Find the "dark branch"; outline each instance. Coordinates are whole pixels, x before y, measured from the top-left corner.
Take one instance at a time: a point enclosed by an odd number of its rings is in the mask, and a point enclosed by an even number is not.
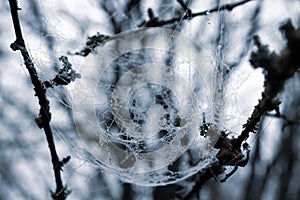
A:
[[[187,17],[191,17],[192,16],[192,12],[184,2],[183,0],[177,0],[177,1],[185,11],[187,16]]]
[[[254,37],[254,41],[259,51],[252,53],[250,61],[253,67],[260,67],[264,69],[265,73],[265,86],[264,90],[262,94],[262,98],[256,106],[251,116],[247,121],[245,125],[243,130],[237,139],[236,147],[239,147],[249,136],[250,132],[255,132],[255,128],[259,122],[262,116],[266,115],[270,111],[275,110],[278,115],[279,113],[279,107],[280,102],[275,98],[283,89],[286,81],[290,78],[299,70],[300,66],[300,58],[298,54],[300,51],[300,29],[296,31],[289,20],[287,23],[280,27],[280,29],[285,36],[287,40],[287,46],[280,56],[274,53],[270,53],[266,45],[262,45],[258,37],[259,36]]]
[[[200,16],[207,15],[208,13],[212,13],[222,11],[226,11],[224,10],[230,11],[239,6],[247,3],[253,0],[244,0],[236,3],[228,4],[221,6],[217,6],[211,9],[195,13],[189,12],[189,8],[186,13],[182,18],[182,16],[166,20],[158,20],[160,19],[152,20],[150,18],[150,20],[139,25],[141,28],[141,26],[152,27],[156,27],[163,26],[168,24],[172,24],[178,22],[182,20],[191,19],[195,17]],[[181,1],[183,0],[178,0],[178,1],[182,7],[188,7]]]
[[[67,162],[67,160],[60,161],[57,154],[52,132],[50,125],[50,121],[51,117],[49,102],[46,96],[46,91],[43,85],[38,76],[35,68],[31,58],[28,52],[22,35],[18,12],[19,9],[16,0],[9,0],[10,8],[16,37],[16,41],[11,44],[11,48],[15,51],[20,50],[26,67],[29,73],[32,83],[34,87],[35,94],[38,98],[40,107],[39,116],[36,120],[39,127],[44,129],[44,130],[50,151],[55,178],[56,184],[56,191],[52,195],[53,199],[61,200],[65,199],[70,192],[63,185],[60,172],[63,164]]]
[[[182,17],[173,18],[168,20],[161,20],[156,16],[151,8],[150,7],[147,11],[149,17],[149,21],[144,21],[138,26],[141,27],[158,27],[163,26],[168,24],[172,24],[178,22],[182,20],[188,20],[193,18],[199,16],[207,15],[208,13],[212,13],[225,10],[230,11],[234,9],[234,8],[247,3],[248,2],[253,1],[251,0],[244,0],[236,3],[228,4],[222,6],[218,6],[214,8],[206,10],[201,12],[195,13],[193,13],[183,1],[184,0],[177,0],[178,2],[185,11],[184,17],[180,16]],[[105,35],[98,33],[96,35],[89,37],[88,38],[85,47],[79,52],[71,53],[69,52],[70,55],[79,55],[85,57],[91,53],[93,49],[100,45],[104,45],[105,41],[109,39],[111,37],[106,35]],[[114,18],[112,18],[112,25],[116,25]],[[109,12],[107,8],[104,5],[103,7],[105,11]],[[121,31],[116,31],[117,34]]]

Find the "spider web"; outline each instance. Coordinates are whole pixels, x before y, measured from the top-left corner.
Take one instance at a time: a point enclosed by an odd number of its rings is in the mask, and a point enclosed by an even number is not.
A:
[[[60,86],[49,90],[48,94],[56,104],[52,105],[53,123],[57,135],[79,160],[66,169],[73,172],[69,176],[70,183],[73,175],[85,171],[94,171],[86,165],[90,164],[106,171],[105,175],[101,170],[104,182],[113,180],[117,177],[124,181],[141,185],[159,186],[178,182],[198,172],[216,161],[215,157],[216,151],[212,149],[211,141],[201,135],[200,129],[204,121],[212,124],[209,132],[214,134],[225,129],[236,132],[240,132],[241,126],[249,115],[258,98],[262,81],[252,88],[248,88],[246,81],[253,85],[253,78],[261,72],[253,72],[245,60],[240,60],[245,49],[242,45],[236,44],[235,48],[230,48],[238,36],[241,40],[250,38],[247,31],[234,35],[236,22],[250,19],[239,11],[232,10],[237,19],[229,17],[230,13],[217,12],[187,21],[183,19],[185,11],[176,1],[159,4],[160,1],[147,2],[140,7],[134,6],[130,9],[133,13],[139,9],[141,13],[134,15],[125,10],[125,3],[116,1],[103,10],[103,4],[92,1],[84,3],[65,1],[55,4],[44,2],[39,5],[44,15],[42,28],[44,35],[36,41],[27,34],[25,39],[30,43],[31,54],[43,80],[51,80],[61,66],[57,58],[69,52],[80,51],[85,44],[86,35],[92,35],[99,31],[112,37],[109,42],[94,50],[89,57],[68,56],[75,69],[82,75],[81,79],[65,87]],[[178,23],[169,26],[169,35],[158,42],[166,43],[166,48],[145,47],[145,44],[134,50],[125,50],[137,43],[150,43],[156,41],[143,41],[141,35],[148,33],[144,29],[135,35],[138,39],[132,38],[125,42],[119,42],[124,38],[128,39],[141,22],[148,19],[147,8],[152,8],[156,16],[167,19],[176,14],[183,17]],[[200,11],[233,1],[207,1],[201,3],[191,2],[186,5],[194,11]],[[145,154],[157,151],[169,147],[167,155],[161,161],[157,155],[145,156]],[[73,111],[84,117],[75,119],[77,132],[70,129]],[[181,146],[185,132],[193,132],[191,142]],[[121,24],[120,35],[114,35],[112,19]],[[114,151],[109,150],[94,151],[96,145],[101,145],[108,150],[113,145],[119,149]],[[73,97],[90,97],[89,101],[82,99],[74,105]],[[231,68],[232,64],[247,66],[241,71]],[[86,175],[84,172],[80,180],[91,179],[97,175]],[[83,79],[87,81],[86,88],[80,85],[80,95],[78,91],[78,85]],[[129,79],[137,79],[129,88],[124,86]],[[88,70],[96,64],[100,64],[98,69]],[[205,146],[210,146],[207,151],[200,152]],[[149,162],[137,165],[137,160]],[[78,132],[85,132],[84,140]],[[118,157],[120,148],[124,155]],[[55,38],[56,42],[52,44],[50,38]],[[200,52],[201,56],[197,58],[195,52]],[[91,78],[94,72],[100,76]],[[104,130],[100,133],[95,133],[94,130]],[[86,143],[85,139],[89,139],[91,143]],[[31,27],[24,31],[32,31]],[[229,28],[227,23],[233,23]],[[251,93],[251,98],[245,95]],[[96,115],[92,120],[90,115]],[[256,89],[256,93],[249,92]],[[117,160],[110,160],[115,156]],[[108,174],[115,174],[113,178]],[[87,13],[84,9],[92,11]],[[65,112],[66,108],[71,110]],[[227,69],[230,73],[226,74]]]
[[[205,29],[202,33],[198,48],[194,43],[180,51],[186,51],[188,58],[180,58],[174,50],[175,46],[168,44],[168,51],[141,47],[137,50],[131,51],[127,50],[118,54],[118,58],[111,60],[111,56],[102,52],[102,48],[111,48],[116,52],[127,48],[137,41],[130,40],[122,43],[120,38],[130,37],[130,33],[124,33],[108,39],[115,44],[107,47],[109,42],[93,51],[91,55],[105,61],[104,69],[95,69],[88,72],[91,74],[84,74],[85,70],[95,63],[89,63],[89,55],[86,59],[78,58],[73,58],[81,74],[83,79],[89,79],[88,83],[77,92],[80,80],[69,87],[73,98],[83,94],[84,97],[74,104],[69,106],[80,113],[81,118],[75,119],[77,131],[81,132],[84,128],[84,136],[79,134],[81,138],[86,136],[91,143],[81,147],[83,149],[88,146],[87,152],[82,156],[92,163],[98,163],[100,167],[110,170],[120,178],[125,181],[137,184],[158,186],[176,182],[192,175],[215,161],[214,156],[216,151],[211,151],[206,158],[199,155],[199,149],[205,148],[206,143],[200,139],[196,139],[183,150],[178,145],[177,150],[182,153],[170,160],[161,159],[158,165],[144,172],[146,164],[137,165],[136,160],[146,160],[154,165],[157,155],[137,157],[146,153],[154,152],[167,146],[175,139],[178,127],[184,126],[188,122],[193,121],[192,126],[198,135],[204,119],[215,126],[215,132],[228,128],[225,124],[231,124],[230,113],[226,116],[226,93],[224,85],[227,80],[224,72],[228,67],[224,61],[222,49],[225,35],[218,32],[225,27],[226,15],[220,12],[213,15],[209,11],[202,21],[205,25]],[[175,44],[182,40],[181,36],[175,36],[178,31],[192,37],[198,34],[194,29],[193,22],[186,22],[182,18],[170,32],[169,38],[173,38]],[[118,8],[121,4],[111,3],[115,9],[107,19],[125,17],[126,30],[135,29],[141,20],[146,18],[144,13],[140,18],[135,19],[127,13]],[[191,91],[194,91],[192,99],[196,99],[200,101],[190,108],[186,108],[188,100],[178,100],[178,93],[185,94],[185,87],[179,85],[190,80],[194,81]],[[206,55],[210,59],[196,62],[196,70],[201,74],[200,78],[192,72],[185,69],[191,69],[190,56],[194,53],[192,49],[196,49]],[[127,90],[121,85],[128,79],[134,79],[140,76],[136,71],[143,70],[151,67],[151,71],[143,71],[142,74],[149,74],[157,72],[154,76],[142,77],[142,83]],[[154,12],[161,13],[171,10],[182,14],[187,11],[175,6],[172,9],[170,4],[164,4],[159,7],[152,6]],[[66,97],[67,91],[57,87],[52,94],[59,98]],[[122,150],[104,150],[94,153],[97,144],[109,149],[111,144]],[[167,77],[173,77],[154,81],[149,79],[168,73]],[[84,42],[73,41],[65,45],[83,46]],[[74,141],[62,136],[68,145],[73,146]],[[104,133],[98,134],[92,133],[94,129],[104,129]],[[186,156],[188,151],[197,151],[196,155]],[[62,38],[64,41],[67,37],[63,30],[57,34],[63,34]],[[212,43],[207,41],[219,35],[219,38]],[[171,76],[175,71],[178,76],[184,76],[180,79]],[[184,110],[180,107],[185,107],[186,114],[179,113],[179,109]],[[233,113],[234,117],[241,118],[240,122],[246,119]],[[94,73],[98,73],[99,77],[89,78]],[[89,115],[93,115],[94,111],[97,119],[91,119]],[[44,69],[45,79],[50,75]],[[177,95],[173,93],[174,88],[178,90]],[[168,160],[170,165],[162,166]],[[171,73],[163,70],[166,66]],[[118,170],[110,166],[119,166]],[[117,155],[124,151],[124,156]],[[88,105],[80,103],[89,101]],[[160,68],[151,65],[162,65]],[[162,86],[163,81],[168,87]],[[236,98],[233,104],[238,104]],[[162,117],[162,122],[156,120]],[[172,146],[173,152],[177,146]],[[177,165],[176,169],[169,169]],[[132,171],[139,171],[138,175]],[[103,25],[101,30],[105,33]],[[169,108],[161,110],[164,106]],[[91,102],[86,99],[91,97]],[[57,30],[57,24],[53,29]],[[200,66],[206,63],[206,67]],[[173,84],[173,88],[168,88]],[[231,84],[231,89],[235,90]],[[71,105],[71,100],[67,100]],[[115,161],[111,159],[117,157]],[[188,166],[188,162],[193,164]],[[133,165],[130,160],[135,162]]]
[[[212,117],[210,109],[212,82],[203,78],[213,76],[213,62],[208,55],[196,54],[194,50],[190,55],[195,56],[184,60],[186,54],[180,58],[180,52],[185,48],[193,48],[183,36],[176,36],[181,40],[172,41],[172,47],[170,51],[169,38],[174,36],[175,32],[163,29],[154,29],[148,28],[124,33],[112,38],[106,43],[107,49],[100,47],[93,53],[87,65],[92,67],[82,73],[83,79],[77,82],[77,86],[74,90],[74,104],[75,120],[79,126],[84,119],[89,121],[95,129],[98,125],[99,134],[88,128],[84,131],[80,131],[80,135],[93,156],[107,168],[114,169],[123,180],[142,185],[157,185],[175,182],[191,175],[207,165],[205,156],[212,157],[209,153],[217,138],[218,130],[206,130],[208,135],[200,137],[201,120],[203,112],[209,122]],[[195,156],[190,157],[190,168],[186,163],[182,166],[181,160],[191,147],[198,151]],[[169,170],[176,162],[180,165],[177,169]],[[134,45],[135,41],[142,41],[142,47],[140,44]],[[193,66],[198,66],[194,70]],[[200,61],[196,61],[201,57]]]

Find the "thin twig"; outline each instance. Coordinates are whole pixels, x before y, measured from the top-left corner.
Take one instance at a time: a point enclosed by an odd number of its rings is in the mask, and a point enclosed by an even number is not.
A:
[[[228,4],[221,6],[217,6],[211,9],[195,13],[186,12],[186,13],[182,18],[182,16],[166,20],[160,20],[156,19],[155,21],[151,21],[151,20],[145,23],[143,23],[139,26],[153,27],[157,27],[178,22],[182,20],[191,19],[198,16],[208,15],[206,14],[222,11],[226,11],[224,10],[230,11],[239,6],[247,3],[254,0],[245,0],[235,3]],[[178,1],[179,3],[182,1]]]
[[[46,96],[46,91],[43,85],[38,76],[35,68],[31,58],[27,50],[22,34],[18,13],[19,8],[16,0],[9,0],[11,12],[16,38],[15,42],[11,44],[11,48],[15,51],[20,50],[26,67],[29,73],[32,83],[34,87],[35,94],[38,98],[40,107],[39,116],[37,120],[39,121],[39,127],[44,129],[44,130],[50,151],[53,168],[55,177],[56,185],[56,191],[52,195],[53,199],[62,200],[66,198],[69,192],[65,186],[63,185],[60,172],[62,166],[65,162],[60,161],[57,154],[52,132],[50,125],[51,114],[50,111],[49,102]]]

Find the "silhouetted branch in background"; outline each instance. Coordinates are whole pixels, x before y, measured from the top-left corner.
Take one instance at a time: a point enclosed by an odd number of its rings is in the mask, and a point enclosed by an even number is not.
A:
[[[283,119],[282,131],[283,130],[288,126],[292,126],[295,125],[300,126],[300,119],[296,120],[290,119],[285,115],[280,113],[279,114],[275,114],[267,113],[266,116],[274,117],[278,118]]]
[[[38,98],[40,107],[39,116],[36,120],[37,124],[39,128],[43,128],[45,133],[48,144],[50,150],[53,168],[55,176],[56,186],[56,191],[52,195],[52,199],[62,200],[66,198],[70,192],[63,184],[60,173],[62,169],[62,166],[70,160],[69,156],[60,161],[57,154],[52,132],[50,125],[51,116],[49,102],[46,96],[46,90],[43,84],[39,78],[31,58],[27,50],[22,34],[18,13],[19,8],[16,0],[9,0],[11,12],[16,38],[15,42],[10,45],[13,51],[19,50],[21,53],[26,67],[29,73],[32,83],[34,87],[35,94]]]
[[[217,175],[224,173],[224,168],[221,166],[217,164],[216,165],[209,168],[206,168],[205,170],[200,176],[195,183],[195,184],[192,189],[183,199],[184,200],[188,200],[193,199],[194,196],[201,188],[206,182]]]
[[[211,9],[206,10],[201,12],[193,13],[192,12],[185,3],[181,0],[177,0],[178,2],[185,11],[185,15],[180,17],[173,18],[168,20],[161,20],[156,16],[155,15],[152,9],[150,7],[148,10],[149,21],[144,21],[140,24],[137,26],[142,27],[158,27],[163,26],[169,24],[173,24],[182,20],[186,20],[187,19],[189,20],[195,17],[207,15],[207,14],[222,11],[226,11],[224,10],[230,11],[239,6],[247,3],[254,0],[245,0],[235,3],[230,4],[226,4],[222,6],[217,6]],[[96,48],[97,46],[104,45],[105,40],[109,39],[111,37],[106,35],[105,35],[98,33],[94,35],[87,38],[86,44],[84,48],[80,52],[70,53],[68,54],[73,55],[79,55],[85,57],[90,54],[92,50]],[[115,33],[119,33],[120,32],[119,27],[117,24],[116,19],[115,21],[113,17],[111,19],[113,27],[115,27]],[[110,13],[108,9],[104,6],[103,5],[104,10],[105,10],[109,13]]]

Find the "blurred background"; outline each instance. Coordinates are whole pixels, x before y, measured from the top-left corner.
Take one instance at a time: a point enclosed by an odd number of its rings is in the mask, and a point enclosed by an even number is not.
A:
[[[262,70],[252,68],[248,60],[253,47],[252,41],[253,35],[259,35],[263,43],[268,45],[271,51],[279,54],[285,47],[286,41],[277,28],[290,18],[295,27],[300,27],[300,0],[255,0],[241,4],[232,10],[210,12],[210,9],[237,2],[236,0],[184,0],[184,4],[194,12],[208,11],[204,14],[189,20],[182,20],[162,26],[180,32],[198,44],[212,56],[225,72],[220,81],[225,88],[217,104],[222,128],[238,135],[247,119],[251,114],[261,95],[264,78]],[[61,65],[58,60],[60,56],[67,55],[75,70],[80,71],[86,60],[85,56],[72,54],[85,48],[87,38],[99,33],[110,36],[135,29],[149,20],[148,9],[151,8],[154,14],[159,20],[165,20],[183,17],[187,11],[177,0],[98,0],[76,1],[78,0],[48,1],[27,0],[18,2],[22,9],[19,13],[25,41],[41,79],[45,81],[54,78]],[[42,130],[37,127],[34,121],[38,113],[39,107],[33,91],[31,81],[19,53],[13,52],[9,46],[15,39],[8,1],[1,1],[0,54],[1,71],[0,69],[0,199],[51,199],[50,190],[54,190],[55,185],[48,147]],[[300,168],[299,144],[300,134],[299,124],[300,120],[300,77],[297,72],[287,83],[279,98],[282,102],[280,109],[287,119],[276,118],[271,115],[263,117],[257,134],[253,135],[247,140],[251,147],[251,153],[248,165],[238,170],[227,182],[221,184],[218,177],[208,181],[194,198],[206,199],[300,199],[300,176],[298,172]],[[68,93],[73,89],[74,83],[64,87],[60,86],[47,91],[50,102],[52,117],[51,122],[60,159],[71,154],[72,159],[64,168],[62,173],[63,181],[72,192],[68,199],[129,199],[179,199],[191,190],[197,177],[195,176],[171,185],[155,187],[147,187],[124,183],[111,173],[99,167],[75,148],[77,135],[72,113],[72,104]]]

